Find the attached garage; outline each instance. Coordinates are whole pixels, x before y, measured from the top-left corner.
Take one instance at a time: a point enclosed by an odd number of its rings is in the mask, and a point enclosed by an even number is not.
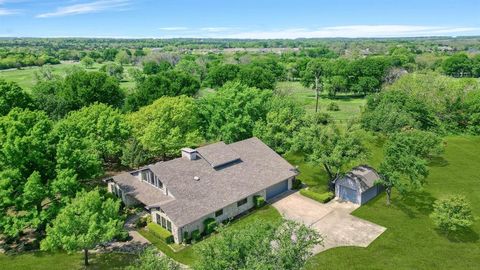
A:
[[[342,200],[349,201],[356,204],[364,204],[375,197],[383,190],[381,186],[376,184],[376,183],[380,178],[379,174],[372,168],[366,165],[362,165],[354,168],[348,173],[340,177],[335,180],[335,193],[336,197]]]
[[[285,180],[283,181],[268,188],[267,187],[266,194],[266,199],[268,200],[277,196],[287,191],[288,189],[288,180]]]

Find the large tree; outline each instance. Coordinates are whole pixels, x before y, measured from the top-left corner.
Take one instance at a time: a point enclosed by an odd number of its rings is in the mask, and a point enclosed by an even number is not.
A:
[[[142,144],[143,148],[153,154],[164,158],[178,155],[181,148],[188,146],[194,146],[202,141],[201,135],[199,131],[199,125],[198,108],[193,98],[182,96],[176,97],[163,97],[157,100],[152,104],[142,108],[138,111],[127,116],[128,121],[132,127],[133,136]]]
[[[381,177],[379,181],[385,188],[387,196],[387,204],[390,204],[392,191],[394,187],[401,193],[419,189],[425,184],[428,173],[428,159],[433,156],[438,155],[443,151],[443,146],[441,138],[437,135],[430,132],[413,130],[392,134],[384,147],[384,159],[380,166],[380,171]]]
[[[212,67],[208,69],[208,72],[205,80],[207,85],[213,88],[215,88],[223,86],[226,82],[231,81],[237,78],[238,72],[240,71],[240,67],[238,65],[230,64],[220,64],[222,65],[217,65]]]
[[[97,102],[108,104],[117,107],[123,105],[124,93],[120,88],[118,80],[102,72],[87,72],[81,69],[74,69],[67,74],[64,80],[60,78],[47,81],[39,82],[32,90],[32,95],[38,107],[46,111],[51,116],[55,118],[60,118],[67,114],[69,111],[76,110]]]
[[[197,248],[199,258],[193,268],[197,270],[244,269],[270,269],[287,270],[302,269],[305,264],[307,259],[312,255],[312,250],[315,245],[319,245],[323,243],[323,239],[315,230],[291,221],[284,221],[279,225],[275,225],[262,222],[255,222],[239,229],[224,230],[220,229],[219,235],[210,241],[200,243]]]
[[[297,102],[287,97],[276,96],[270,102],[268,108],[268,112],[266,115],[265,120],[260,120],[256,122],[253,132],[253,135],[259,138],[277,152],[282,153],[288,152],[291,148],[294,138],[294,134],[298,131],[301,126],[305,111]]]
[[[8,82],[4,80],[0,79],[0,116],[8,114],[10,110],[16,107],[21,108],[31,108],[33,104],[31,97],[20,88],[17,83]]]
[[[80,179],[85,179],[96,176],[102,173],[102,165],[108,162],[116,162],[121,155],[124,144],[130,135],[130,130],[121,113],[116,109],[104,104],[94,104],[77,111],[71,112],[55,126],[54,134],[58,144],[56,156],[57,160],[57,169],[72,169],[76,171]]]
[[[186,95],[191,96],[195,95],[200,87],[199,81],[193,76],[181,71],[171,70],[163,72],[157,74],[148,76],[137,82],[137,84],[135,92],[128,96],[126,100],[125,109],[128,111],[134,111],[143,106],[148,105],[157,99],[164,96],[175,96]]]
[[[105,199],[97,189],[89,192],[79,192],[74,199],[61,210],[51,225],[47,226],[46,237],[41,243],[41,250],[56,250],[60,249],[69,252],[84,250],[84,263],[88,266],[88,250],[93,248],[99,244],[110,241],[121,232],[123,223],[121,219],[120,210],[120,201],[111,198]]]
[[[302,84],[308,87],[312,87],[315,91],[316,104],[315,107],[315,112],[318,112],[318,106],[320,93],[322,92],[322,78],[325,73],[325,60],[321,59],[312,59],[307,65],[302,75]]]
[[[295,141],[293,146],[293,150],[300,151],[305,154],[307,160],[315,164],[322,165],[327,173],[330,181],[335,179],[341,173],[345,166],[353,162],[362,158],[366,155],[367,150],[363,143],[360,131],[354,126],[349,126],[345,129],[340,128],[334,124],[329,122],[323,115],[316,114],[310,116],[305,120],[305,124],[295,135]]]
[[[267,89],[274,90],[276,82],[275,76],[273,72],[260,66],[249,64],[251,65],[246,65],[242,66],[238,74],[238,77],[240,81],[248,86],[252,87],[256,87],[260,89]]]
[[[207,139],[214,139],[223,140],[226,142],[233,142],[252,137],[253,130],[256,122],[260,120],[264,120],[268,109],[268,102],[272,96],[272,92],[268,90],[260,90],[256,88],[248,87],[238,82],[229,82],[212,94],[201,99],[199,111],[201,115],[204,132]]]
[[[127,268],[127,270],[181,270],[180,265],[170,258],[164,254],[159,253],[157,249],[153,247],[149,247],[142,252],[138,257],[135,263]]]
[[[54,144],[51,139],[50,134],[53,125],[44,112],[24,110],[15,107],[8,115],[0,117],[0,213],[0,233],[13,238],[18,237],[26,228],[41,229],[44,225],[47,217],[44,210],[44,203],[49,193],[48,180],[54,177]]]

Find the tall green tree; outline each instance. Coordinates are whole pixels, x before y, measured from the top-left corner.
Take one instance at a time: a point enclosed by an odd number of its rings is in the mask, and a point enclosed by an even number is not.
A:
[[[90,72],[80,69],[75,69],[68,73],[65,79],[56,79],[49,81],[43,81],[38,83],[32,90],[32,95],[38,107],[44,110],[54,118],[61,118],[66,115],[69,111],[77,110],[85,106],[98,102],[118,107],[124,104],[124,93],[120,88],[118,80],[110,76],[103,72]]]
[[[138,111],[127,116],[127,122],[131,125],[133,136],[142,144],[143,148],[153,154],[164,158],[178,155],[181,148],[188,146],[195,146],[202,141],[202,137],[199,131],[199,125],[198,108],[193,98],[182,96],[176,97],[163,97],[157,100],[152,104],[142,108]]]
[[[295,135],[295,141],[293,145],[293,150],[301,151],[305,154],[308,161],[323,166],[331,181],[335,179],[342,171],[346,165],[347,165],[366,156],[367,150],[363,143],[361,133],[355,126],[350,126],[344,130],[329,122],[324,116],[315,114],[310,116],[306,119],[306,123]]]
[[[428,159],[443,152],[443,146],[441,138],[434,133],[424,131],[412,130],[392,134],[384,147],[384,159],[380,165],[380,171],[381,177],[379,182],[385,187],[387,198],[387,204],[391,203],[391,194],[394,187],[401,193],[404,193],[421,188],[426,182],[426,178],[428,175]]]
[[[302,269],[305,264],[307,259],[311,256],[313,247],[323,243],[323,239],[315,230],[291,221],[284,221],[279,225],[270,224],[263,222],[254,222],[240,229],[230,230],[224,230],[220,229],[221,233],[211,241],[200,243],[197,248],[199,258],[193,268],[197,270],[210,269],[208,270],[233,269],[276,269],[280,270],[295,269]]]
[[[56,250],[60,249],[70,252],[84,250],[84,263],[87,267],[89,263],[88,258],[88,251],[101,243],[108,242],[121,232],[123,224],[120,213],[120,201],[111,198],[105,199],[100,193],[98,189],[88,192],[79,192],[74,199],[61,210],[51,225],[47,226],[46,237],[41,243],[41,250]]]
[[[33,102],[30,96],[21,89],[17,84],[12,82],[8,82],[0,78],[0,116],[8,114],[10,110],[16,107],[21,108],[32,108]]]
[[[130,129],[123,116],[118,110],[108,105],[96,103],[92,105],[70,113],[55,126],[54,133],[55,137],[58,142],[56,157],[57,161],[57,169],[72,169],[76,171],[80,179],[85,179],[97,176],[103,172],[102,165],[111,162],[118,162],[122,152],[123,147],[130,134]]]
[[[153,247],[149,247],[142,252],[138,257],[135,263],[127,268],[127,270],[181,270],[180,265],[174,261],[174,260],[163,254],[159,254],[158,250]]]
[[[53,125],[44,112],[24,110],[15,107],[9,114],[0,118],[0,211],[4,214],[0,215],[0,233],[10,237],[16,238],[26,229],[42,229],[47,220],[44,209],[44,200],[49,196],[48,180],[54,177],[54,143],[51,139],[50,132]]]
[[[321,59],[312,59],[307,65],[302,75],[302,84],[308,87],[312,87],[315,91],[316,104],[315,107],[315,112],[318,112],[318,106],[320,93],[322,92],[322,78],[325,73],[325,60]]]
[[[205,80],[207,85],[213,88],[215,88],[223,86],[226,82],[231,81],[236,79],[241,68],[237,65],[231,64],[220,64],[222,65],[217,65],[212,67],[208,69],[208,72]]]
[[[214,140],[223,140],[228,143],[252,137],[254,127],[256,122],[260,120],[264,120],[268,110],[268,103],[272,95],[271,91],[248,87],[238,82],[229,82],[212,94],[201,99],[200,104],[199,112],[201,116],[202,126],[206,138]]]
[[[253,135],[259,138],[277,152],[280,153],[285,153],[289,151],[294,140],[294,135],[301,127],[305,112],[303,108],[293,100],[289,99],[289,97],[282,97],[276,96],[270,102],[268,108],[268,112],[266,115],[265,120],[260,120],[256,122],[253,132]]]

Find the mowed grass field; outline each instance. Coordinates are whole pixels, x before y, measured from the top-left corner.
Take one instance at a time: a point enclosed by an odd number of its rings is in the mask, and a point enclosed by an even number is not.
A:
[[[458,136],[446,138],[446,151],[442,158],[434,160],[430,165],[430,173],[427,184],[421,192],[402,197],[394,190],[392,205],[387,206],[385,202],[385,193],[353,212],[354,215],[386,227],[386,231],[367,248],[353,247],[342,247],[328,250],[317,255],[310,259],[306,268],[312,269],[463,269],[480,269],[480,177],[478,173],[480,162],[480,137],[464,137]],[[459,234],[444,235],[436,230],[429,216],[432,210],[432,204],[435,200],[453,194],[464,194],[470,202],[477,220],[472,228]]]
[[[102,270],[113,269],[122,269],[132,263],[137,257],[133,255],[120,253],[96,254],[90,254],[89,259],[90,265],[85,268],[83,264],[83,253],[68,254],[59,252],[57,253],[31,252],[13,256],[0,254],[0,269],[31,270],[29,269],[42,270],[57,270],[96,269]]]
[[[319,102],[319,111],[329,113],[335,121],[344,122],[359,117],[362,108],[365,104],[365,99],[361,97],[354,97],[346,95],[339,95],[335,98],[330,98],[325,95],[321,95]],[[276,87],[277,91],[290,94],[292,97],[305,106],[307,112],[314,112],[316,102],[314,90],[303,86],[300,82],[279,82]],[[327,105],[333,102],[339,105],[340,111],[327,111]]]
[[[18,69],[0,70],[0,78],[5,80],[15,82],[27,92],[30,93],[31,90],[36,83],[36,79],[35,74],[41,67],[24,67],[26,68]],[[54,74],[59,75],[64,75],[68,69],[74,66],[78,66],[83,68],[84,66],[78,62],[64,62],[57,65],[50,65],[51,68]],[[127,69],[132,66],[125,66],[124,71],[124,79],[120,83],[121,87],[125,89],[126,91],[130,91],[134,86],[134,82],[128,77]],[[87,71],[98,71],[104,64],[95,63],[92,67],[87,69]]]

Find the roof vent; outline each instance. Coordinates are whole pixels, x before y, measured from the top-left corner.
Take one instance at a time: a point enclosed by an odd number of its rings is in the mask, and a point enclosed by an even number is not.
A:
[[[200,179],[200,177],[196,176],[195,175],[193,179],[196,181],[199,181]]]

